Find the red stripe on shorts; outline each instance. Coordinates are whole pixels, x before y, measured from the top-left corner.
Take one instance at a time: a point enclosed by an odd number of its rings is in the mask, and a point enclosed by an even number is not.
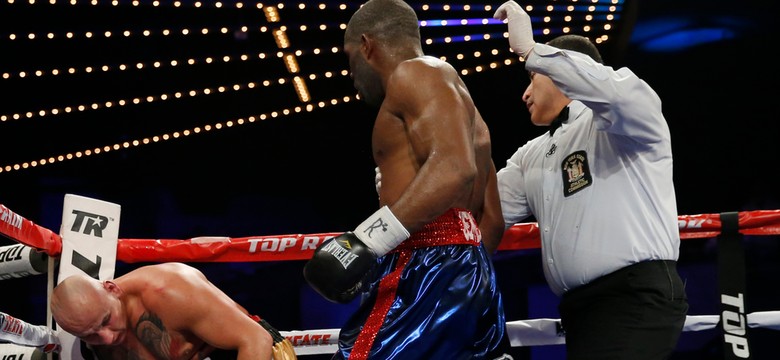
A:
[[[376,300],[373,309],[356,340],[349,357],[350,360],[366,360],[379,330],[395,298],[397,287],[400,280],[401,273],[411,258],[411,251],[401,251],[397,262],[393,271],[382,279],[380,282]]]

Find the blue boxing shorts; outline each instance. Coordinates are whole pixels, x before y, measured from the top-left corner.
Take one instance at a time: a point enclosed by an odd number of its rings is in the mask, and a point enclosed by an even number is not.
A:
[[[505,329],[505,318],[501,294],[497,285],[493,266],[481,242],[481,235],[471,212],[463,209],[450,209],[446,213],[413,234],[395,249],[377,260],[378,266],[369,280],[370,284],[359,307],[342,328],[339,337],[339,348],[333,359],[361,360],[366,359],[397,360],[432,359],[494,359],[508,351],[509,343]]]

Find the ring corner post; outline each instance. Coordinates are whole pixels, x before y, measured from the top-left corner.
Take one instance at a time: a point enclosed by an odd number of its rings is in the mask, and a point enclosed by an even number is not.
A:
[[[723,335],[724,360],[751,359],[749,343],[749,329],[747,321],[747,312],[745,307],[746,279],[745,253],[743,246],[744,235],[739,232],[739,212],[725,212],[720,214],[722,229],[717,238],[718,278],[718,284],[720,296],[720,329]]]

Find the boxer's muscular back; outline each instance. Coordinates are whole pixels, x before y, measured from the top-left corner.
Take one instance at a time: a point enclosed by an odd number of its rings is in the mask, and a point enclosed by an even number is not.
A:
[[[433,193],[434,203],[469,209],[478,220],[481,216],[485,200],[485,190],[494,169],[491,154],[491,146],[488,128],[475,106],[465,85],[451,66],[437,59],[425,57],[409,61],[399,66],[388,82],[386,97],[375,122],[372,143],[374,158],[382,173],[382,185],[380,191],[380,205],[392,205],[402,198],[414,198],[422,194],[404,194],[414,181],[415,186],[412,191],[428,190]],[[447,172],[473,172],[475,167],[476,175],[466,188],[447,193],[445,185],[439,190],[437,182],[447,183]],[[439,161],[443,158],[450,158],[441,165],[424,174],[420,174],[429,161]],[[407,81],[406,85],[389,84],[393,81]],[[420,185],[420,181],[427,182],[427,186]],[[422,179],[415,180],[419,173]]]
[[[117,279],[125,294],[125,307],[131,328],[122,347],[111,351],[127,354],[120,358],[136,359],[159,359],[186,360],[203,358],[203,353],[214,349],[188,331],[180,329],[181,325],[171,320],[171,314],[175,313],[175,309],[168,309],[167,305],[179,309],[187,304],[186,300],[175,300],[176,298],[196,296],[211,285],[201,272],[179,263],[164,263],[151,266],[142,267]],[[154,302],[158,297],[166,300],[161,302],[165,307],[155,306],[149,307],[151,298]]]

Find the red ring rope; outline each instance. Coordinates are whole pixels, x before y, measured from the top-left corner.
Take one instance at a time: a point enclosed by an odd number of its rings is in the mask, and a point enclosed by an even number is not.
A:
[[[341,234],[341,231],[332,233],[296,234],[231,238],[227,237],[198,237],[185,240],[177,239],[119,239],[117,250],[117,259],[126,263],[145,262],[248,262],[294,260],[305,260],[311,257],[316,246],[328,238]],[[59,235],[28,220],[0,204],[0,233],[16,241],[45,252],[50,256],[59,256],[62,250],[62,240]],[[780,210],[739,211],[739,232],[745,235],[780,235]],[[720,214],[701,214],[697,215],[680,215],[678,219],[681,239],[710,238],[720,234],[721,226]],[[538,227],[536,223],[522,223],[511,226],[505,233],[498,250],[522,250],[539,248],[540,244]]]

